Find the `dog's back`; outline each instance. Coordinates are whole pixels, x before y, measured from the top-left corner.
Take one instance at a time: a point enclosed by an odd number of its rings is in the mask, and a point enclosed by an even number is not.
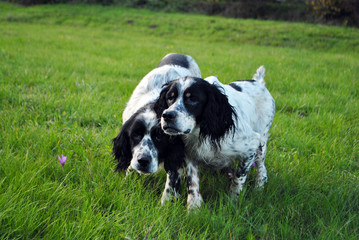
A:
[[[268,137],[268,132],[271,126],[275,112],[275,103],[271,95],[265,86],[264,75],[265,77],[265,67],[259,67],[251,80],[241,80],[233,82],[227,85],[222,84],[216,77],[212,76],[205,79],[208,83],[218,85],[227,96],[230,104],[235,108],[238,115],[242,116],[237,118],[237,129],[245,132],[247,129],[241,126],[250,125],[250,131],[254,130],[255,132],[259,133],[264,142]],[[245,124],[242,123],[244,120]]]
[[[165,84],[173,80],[183,77],[190,76],[201,77],[200,69],[197,64],[193,58],[187,55],[178,54],[174,53],[170,53],[163,58],[160,62],[157,67],[147,74],[136,87],[131,96],[127,104],[122,116],[123,122],[124,123],[139,109],[144,106],[150,103],[155,101],[159,96],[160,92]]]
[[[187,69],[190,71],[190,75],[189,76],[197,77],[201,77],[201,73],[199,67],[195,61],[191,56],[173,53],[170,53],[165,56],[158,65],[157,68],[167,65],[173,65],[182,67]]]

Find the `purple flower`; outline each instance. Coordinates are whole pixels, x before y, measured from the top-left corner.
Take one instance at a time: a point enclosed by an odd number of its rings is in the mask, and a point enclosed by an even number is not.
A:
[[[67,157],[62,155],[60,156],[62,157],[58,156],[59,163],[62,165],[63,171],[64,169],[64,165],[66,161]]]

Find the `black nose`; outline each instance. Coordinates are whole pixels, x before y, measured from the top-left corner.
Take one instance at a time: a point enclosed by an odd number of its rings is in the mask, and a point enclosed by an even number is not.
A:
[[[150,157],[146,156],[147,157],[140,157],[142,158],[138,159],[138,163],[139,163],[141,167],[147,167],[149,165],[150,161]]]
[[[176,112],[174,111],[167,111],[163,113],[162,116],[164,119],[165,120],[173,120],[176,116]]]

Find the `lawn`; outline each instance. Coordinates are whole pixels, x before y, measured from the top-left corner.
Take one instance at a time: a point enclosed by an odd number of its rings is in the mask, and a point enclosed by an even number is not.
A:
[[[78,5],[64,5],[24,7],[0,2],[0,239],[249,239],[359,239],[359,29],[295,23],[233,19],[206,16],[156,12],[110,7]],[[276,114],[271,132],[266,163],[269,181],[263,190],[254,189],[255,170],[251,170],[245,189],[236,203],[228,197],[229,181],[221,172],[206,169],[201,176],[201,190],[205,203],[196,214],[186,212],[185,184],[179,201],[161,207],[160,198],[165,182],[165,172],[141,176],[134,174],[114,173],[111,139],[121,130],[121,114],[132,91],[143,76],[156,66],[162,57],[170,52],[189,54],[198,62],[203,76],[216,75],[225,83],[240,79],[250,79],[260,65],[266,66],[266,85],[276,101]],[[58,160],[60,154],[68,156],[63,170]]]

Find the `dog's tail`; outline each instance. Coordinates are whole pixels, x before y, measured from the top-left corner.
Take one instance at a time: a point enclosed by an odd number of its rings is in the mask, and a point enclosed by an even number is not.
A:
[[[264,66],[260,66],[257,70],[255,74],[253,76],[253,80],[254,80],[260,83],[264,86],[265,86],[265,82],[264,80],[265,74],[265,70]]]

